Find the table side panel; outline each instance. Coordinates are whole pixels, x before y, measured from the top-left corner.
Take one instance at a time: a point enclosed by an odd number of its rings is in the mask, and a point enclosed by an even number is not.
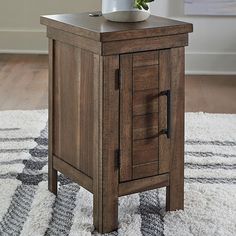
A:
[[[93,138],[99,136],[95,133],[99,131],[96,126],[98,125],[97,107],[99,102],[97,98],[98,90],[97,85],[99,82],[99,56],[89,51],[64,43],[55,40],[55,55],[54,68],[55,74],[54,97],[54,145],[53,152],[55,155],[90,177],[93,177],[93,159],[94,155],[98,155],[93,152],[94,147],[97,151],[96,145],[97,141]]]

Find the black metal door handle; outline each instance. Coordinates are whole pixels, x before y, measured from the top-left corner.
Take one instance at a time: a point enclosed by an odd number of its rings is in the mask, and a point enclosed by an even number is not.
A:
[[[171,91],[169,90],[164,91],[160,92],[160,96],[166,96],[167,98],[167,128],[160,131],[162,132],[159,133],[163,134],[166,134],[168,139],[171,137]]]

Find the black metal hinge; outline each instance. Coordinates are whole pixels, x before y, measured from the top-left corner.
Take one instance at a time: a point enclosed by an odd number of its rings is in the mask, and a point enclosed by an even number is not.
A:
[[[116,89],[120,89],[121,85],[121,78],[120,73],[120,69],[116,69],[115,74],[116,85]]]
[[[116,167],[119,168],[120,168],[120,163],[121,165],[120,160],[120,149],[116,149],[115,152],[115,159]]]

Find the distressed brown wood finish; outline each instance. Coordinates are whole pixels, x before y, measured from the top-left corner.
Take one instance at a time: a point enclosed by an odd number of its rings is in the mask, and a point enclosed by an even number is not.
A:
[[[53,156],[53,162],[54,168],[67,176],[70,176],[70,179],[74,181],[79,183],[82,186],[92,193],[93,193],[93,183],[92,178],[89,177],[83,173],[67,163],[60,159],[55,156]]]
[[[160,63],[160,71],[159,90],[160,92],[168,90],[171,90],[171,96],[173,92],[171,89],[171,59],[172,61],[171,55],[171,51],[172,50],[168,49],[166,50],[161,50],[159,55]],[[167,136],[165,135],[160,134],[159,139],[159,173],[161,174],[170,172],[171,150],[171,139],[167,138]],[[159,115],[160,113],[159,120],[159,131],[161,131],[167,128],[167,100],[166,96],[159,96]],[[173,112],[170,113],[173,115]]]
[[[108,233],[118,228],[118,197],[139,192],[161,187],[167,187],[167,210],[183,209],[184,153],[184,48],[188,43],[188,33],[192,31],[192,24],[151,16],[147,21],[135,24],[123,23],[119,24],[107,21],[102,17],[95,18],[89,17],[87,12],[82,14],[67,14],[41,17],[41,22],[47,26],[47,35],[49,39],[49,173],[49,191],[57,193],[57,170],[73,180],[92,193],[94,199],[93,204],[94,226],[99,233]],[[168,126],[169,115],[171,115],[171,128],[170,137],[163,132]],[[167,103],[166,93],[167,89],[171,95],[171,103]],[[171,106],[167,115],[167,105]]]
[[[137,140],[133,141],[133,164],[136,165],[143,164],[146,162],[153,162],[157,161],[157,156],[158,158],[159,152],[158,154],[159,148],[158,137],[156,137],[151,139],[147,139]]]
[[[56,41],[55,48],[55,59],[54,66],[56,78],[55,83],[54,98],[55,96],[54,109],[55,113],[54,120],[55,129],[54,130],[54,153],[55,155],[92,178],[93,166],[93,148],[95,144],[93,139],[95,132],[94,124],[98,118],[96,118],[95,109],[97,101],[94,100],[94,96],[98,93],[93,89],[99,78],[96,77],[97,73],[99,76],[98,56],[94,55],[93,53],[83,49],[73,47],[73,46]]]
[[[158,87],[158,66],[141,66],[133,69],[134,73],[133,80],[133,88],[134,92],[139,91],[147,90],[152,89],[157,89]],[[145,80],[143,79],[144,77],[145,79]]]
[[[156,142],[158,135],[158,85],[159,81],[158,58],[158,51],[149,51],[150,59],[147,52],[136,53],[132,54],[125,54],[120,56],[120,73],[121,77],[120,98],[120,142],[121,158],[120,181],[123,182],[150,176],[158,175],[158,143]],[[153,147],[154,142],[157,146]]]
[[[147,66],[156,65],[159,63],[158,53],[155,51],[149,51],[145,52],[135,53],[133,56],[133,67]]]
[[[60,31],[53,28],[48,28],[47,32],[47,36],[50,38],[54,38],[55,40],[69,44],[79,48],[82,48],[89,51],[93,52],[97,54],[101,53],[101,43],[91,39],[85,38],[82,37],[74,34],[63,31]]]
[[[164,175],[159,175],[151,177],[145,178],[140,179],[126,182],[119,184],[119,196],[122,196],[145,191],[154,189],[164,187],[169,185],[169,175],[167,174],[162,174]]]
[[[77,143],[79,142],[77,134],[77,130],[79,129],[79,120],[77,123],[78,116],[78,109],[76,109],[78,106],[78,94],[79,86],[79,80],[77,68],[78,68],[77,64],[78,56],[80,53],[80,49],[76,49],[74,50],[73,46],[59,42],[60,41],[55,41],[55,59],[54,64],[55,76],[54,103],[54,110],[55,112],[54,121],[55,126],[54,131],[54,148],[53,152],[55,155],[71,165],[76,165],[78,152]],[[74,60],[69,64],[68,61],[71,56]],[[76,123],[72,124],[70,120],[75,120]]]
[[[185,121],[184,114],[185,104],[184,91],[185,93],[184,60],[185,55],[184,52],[184,48],[176,48],[171,50],[171,89],[172,93],[171,102],[172,117],[171,124],[172,126],[171,143],[170,149],[171,148],[170,179],[170,184],[167,188],[167,210],[171,210],[182,209],[184,208],[184,119]]]
[[[132,172],[132,180],[153,176],[158,175],[158,161],[159,157],[158,150],[158,129],[159,131],[158,122],[159,117],[158,108],[158,98],[159,76],[159,52],[155,50],[156,51],[149,51],[150,57],[147,56],[147,52],[135,53],[133,55],[134,59],[133,68],[133,98],[134,102],[133,107],[133,139]],[[137,65],[137,58],[139,62]]]
[[[153,89],[152,91],[148,90],[140,91],[135,92],[133,95],[133,114],[136,115],[141,115],[158,112],[158,91],[159,93],[158,89]]]
[[[106,20],[102,17],[89,17],[89,13],[71,14],[64,14],[45,16],[41,16],[41,23],[50,27],[58,29],[61,31],[69,32],[73,34],[79,35],[86,38],[90,38],[99,41],[104,42],[124,40],[128,39],[141,38],[170,35],[182,34],[192,32],[192,24],[187,23],[156,16],[152,16],[146,21],[132,24],[122,23],[117,24]]]
[[[133,139],[136,140],[144,139],[149,138],[157,137],[158,135],[158,120],[159,116],[158,113],[153,113],[149,114],[136,116],[133,117]]]
[[[160,37],[153,37],[140,39],[126,40],[118,41],[106,42],[104,43],[102,51],[103,55],[108,55],[125,53],[138,52],[142,49],[142,51],[146,51],[158,49],[172,48],[175,47],[187,46],[188,42],[188,35],[186,34],[181,34],[177,35],[173,35]]]
[[[110,56],[103,59],[103,103],[102,110],[103,108],[102,133],[102,154],[99,158],[98,163],[98,169],[96,178],[98,179],[96,183],[99,185],[96,192],[94,192],[94,223],[97,230],[102,233],[109,232],[118,228],[118,223],[118,173],[118,169],[117,164],[114,157],[116,151],[119,147],[119,90],[116,89],[116,71],[119,67],[119,56]]]
[[[96,112],[98,118],[96,124],[95,122],[95,127],[94,140],[96,145],[95,145],[94,149],[93,172],[93,223],[96,228],[101,231],[102,231],[103,224],[102,220],[98,219],[102,219],[103,209],[103,153],[103,122],[102,124],[103,116],[103,69],[104,71],[103,64],[103,57],[100,56],[99,61],[100,61],[99,66],[100,72],[94,77],[98,80],[95,87],[97,93],[94,97],[98,102],[96,107],[94,111]]]
[[[121,85],[120,100],[120,144],[121,156],[122,160],[120,170],[120,182],[131,180],[132,178],[132,142],[133,136],[132,132],[133,124],[132,116],[133,98],[132,93],[133,95],[133,84],[132,80],[133,72],[132,68],[133,62],[133,55],[131,54],[120,55],[120,76],[121,82],[120,80]]]

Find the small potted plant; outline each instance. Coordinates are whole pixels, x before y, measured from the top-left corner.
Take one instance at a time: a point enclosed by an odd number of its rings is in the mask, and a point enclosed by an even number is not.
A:
[[[102,10],[103,16],[107,19],[111,21],[122,22],[137,22],[146,20],[150,15],[149,3],[155,1],[153,0],[102,0]]]

